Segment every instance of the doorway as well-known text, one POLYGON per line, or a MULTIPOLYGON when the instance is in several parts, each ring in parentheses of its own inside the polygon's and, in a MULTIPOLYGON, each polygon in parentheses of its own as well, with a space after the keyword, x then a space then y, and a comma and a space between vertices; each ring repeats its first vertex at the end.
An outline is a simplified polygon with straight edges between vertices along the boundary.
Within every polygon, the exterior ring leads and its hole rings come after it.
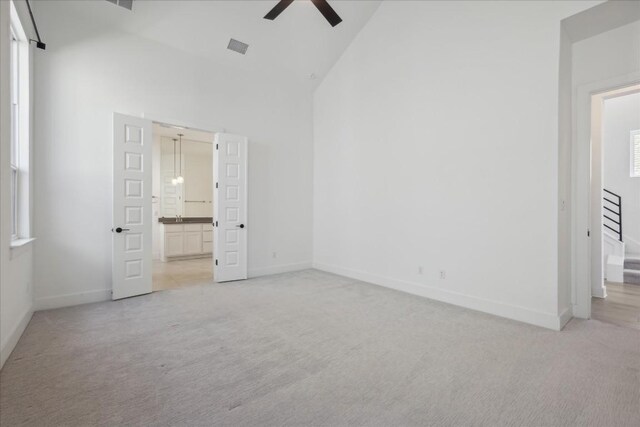
POLYGON ((248 184, 248 139, 242 136, 224 133, 205 132, 182 126, 154 123, 149 119, 114 113, 113 158, 112 291, 113 300, 153 293, 154 256, 166 265, 157 264, 155 269, 158 280, 157 290, 187 286, 194 284, 243 280, 247 278, 248 228, 247 190, 248 184), (189 137, 193 143, 189 149, 185 144, 189 137), (210 171, 204 172, 206 164, 210 165, 210 171), (165 264, 170 261, 182 264, 165 264))
POLYGON ((157 291, 213 283, 213 203, 214 133, 190 129, 175 125, 153 122, 152 188, 153 268, 153 291, 157 291))
POLYGON ((594 94, 592 116, 595 131, 591 139, 600 147, 601 187, 601 196, 598 207, 601 214, 601 259, 596 258, 597 250, 591 263, 602 263, 601 274, 594 278, 600 282, 594 284, 594 291, 592 295, 592 318, 619 325, 640 329, 640 84, 595 95, 594 94))
MULTIPOLYGON (((630 177, 632 155, 629 135, 625 138, 626 160, 624 164, 609 166, 605 171, 605 161, 606 155, 603 150, 603 115, 607 104, 625 96, 640 93, 640 84, 636 81, 628 81, 628 77, 581 86, 577 92, 576 143, 574 157, 574 205, 585 207, 574 211, 574 238, 573 253, 574 265, 573 312, 576 317, 591 318, 598 315, 595 311, 605 306, 614 311, 621 309, 611 304, 616 300, 620 300, 620 291, 615 284, 608 289, 611 265, 618 265, 621 270, 625 270, 625 254, 624 245, 618 245, 624 240, 623 231, 631 218, 626 218, 621 206, 626 205, 619 195, 619 184, 606 177, 614 166, 617 172, 623 169, 625 174, 630 177), (615 289, 615 295, 607 300, 609 292, 615 289)), ((634 203, 628 197, 629 207, 634 203)), ((637 300, 636 297, 630 297, 629 301, 637 300)), ((640 317, 640 310, 635 315, 640 317)))

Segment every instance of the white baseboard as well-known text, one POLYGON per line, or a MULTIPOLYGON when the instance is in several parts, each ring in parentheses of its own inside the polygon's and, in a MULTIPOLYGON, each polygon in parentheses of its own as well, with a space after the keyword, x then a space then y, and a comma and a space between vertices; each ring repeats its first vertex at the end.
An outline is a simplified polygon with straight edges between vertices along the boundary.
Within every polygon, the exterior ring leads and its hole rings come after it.
POLYGON ((554 330, 561 330, 561 316, 556 314, 541 312, 522 307, 445 290, 419 283, 405 281, 376 275, 356 270, 319 263, 313 263, 314 268, 321 270, 408 293, 486 313, 554 330))
POLYGON ((571 307, 568 307, 561 311, 561 312, 558 317, 559 321, 558 330, 559 330, 563 329, 566 324, 573 318, 573 315, 571 307))
POLYGON ((607 298, 606 289, 604 285, 593 289, 592 290, 592 295, 593 297, 602 298, 607 298))
POLYGON ((52 309, 84 304, 111 300, 111 289, 105 289, 103 290, 98 290, 78 293, 55 296, 50 297, 38 298, 35 301, 35 311, 52 309))
POLYGON ((33 314, 33 309, 30 307, 24 314, 20 320, 11 332, 5 342, 2 343, 0 350, 0 370, 4 364, 11 354, 23 333, 30 321, 33 314))
MULTIPOLYGON (((53 309, 83 304, 92 303, 111 300, 111 289, 98 290, 71 294, 39 298, 35 299, 35 311, 53 309)), ((302 263, 278 265, 260 269, 253 269, 248 272, 249 277, 254 277, 302 270, 311 268, 311 261, 302 263)))
POLYGON ((300 263, 277 265, 264 268, 254 269, 249 270, 248 274, 249 278, 282 273, 297 271, 312 268, 312 264, 310 261, 300 263))

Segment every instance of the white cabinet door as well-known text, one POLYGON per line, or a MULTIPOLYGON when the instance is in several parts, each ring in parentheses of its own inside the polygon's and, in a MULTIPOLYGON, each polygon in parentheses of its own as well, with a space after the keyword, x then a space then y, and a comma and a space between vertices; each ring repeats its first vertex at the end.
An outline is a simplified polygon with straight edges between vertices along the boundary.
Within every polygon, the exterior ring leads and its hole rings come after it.
POLYGON ((214 164, 214 220, 217 225, 214 230, 214 278, 216 282, 220 282, 247 279, 247 170, 248 142, 246 137, 236 135, 217 133, 215 137, 214 164))
POLYGON ((175 233, 166 233, 164 241, 165 247, 165 257, 183 256, 184 252, 184 234, 181 232, 177 232, 175 233))
POLYGON ((151 192, 152 176, 151 160, 152 156, 152 124, 150 120, 127 116, 119 114, 114 114, 113 122, 114 126, 113 141, 113 230, 112 253, 112 299, 119 299, 152 292, 152 196, 151 192))
POLYGON ((202 253, 202 231, 188 231, 184 233, 184 255, 191 255, 198 254, 202 253))

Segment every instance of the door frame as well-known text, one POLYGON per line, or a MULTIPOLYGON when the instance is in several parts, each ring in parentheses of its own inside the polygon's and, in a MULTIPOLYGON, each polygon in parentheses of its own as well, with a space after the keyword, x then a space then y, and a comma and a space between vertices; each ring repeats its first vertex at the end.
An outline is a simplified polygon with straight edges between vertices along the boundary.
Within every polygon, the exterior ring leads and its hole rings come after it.
MULTIPOLYGON (((144 113, 132 114, 115 111, 111 114, 112 120, 117 115, 128 116, 149 121, 151 124, 151 133, 150 138, 153 142, 153 125, 156 124, 172 126, 211 133, 214 137, 218 133, 225 133, 225 129, 221 127, 221 130, 206 130, 206 127, 203 127, 176 119, 166 118, 161 119, 152 117, 147 117, 144 113)), ((143 211, 145 220, 152 222, 153 220, 153 214, 151 210, 143 211)), ((114 244, 112 239, 112 257, 111 255, 112 270, 114 265, 114 258, 113 254, 114 248, 114 244)), ((114 201, 114 195, 112 186, 111 202, 111 206, 113 207, 114 201)), ((153 170, 153 157, 152 155, 149 162, 151 170, 153 170)), ((113 185, 115 176, 111 175, 111 184, 113 185)), ((112 165, 111 169, 113 174, 114 160, 112 157, 112 165)), ((112 217, 111 223, 114 224, 113 209, 112 207, 112 217)), ((215 147, 214 149, 214 155, 211 160, 213 165, 215 154, 215 147)), ((113 296, 113 277, 111 289, 113 296)), ((153 240, 153 230, 151 230, 151 237, 153 240)), ((111 138, 112 144, 114 143, 114 137, 111 138)), ((111 124, 113 129, 115 121, 111 124)), ((248 203, 247 205, 247 217, 248 215, 248 203)), ((112 147, 112 154, 115 147, 112 147)), ((212 141, 212 145, 216 142, 212 141)))
POLYGON ((573 109, 572 128, 572 166, 571 203, 572 207, 571 224, 571 279, 572 311, 574 317, 587 319, 591 318, 591 296, 606 297, 606 291, 603 287, 602 276, 603 263, 602 258, 602 170, 601 123, 594 123, 593 107, 594 102, 599 103, 607 99, 631 93, 630 87, 640 83, 640 73, 632 73, 627 75, 620 76, 578 86, 575 93, 576 104, 573 109), (594 138, 593 132, 599 132, 598 136, 594 138))

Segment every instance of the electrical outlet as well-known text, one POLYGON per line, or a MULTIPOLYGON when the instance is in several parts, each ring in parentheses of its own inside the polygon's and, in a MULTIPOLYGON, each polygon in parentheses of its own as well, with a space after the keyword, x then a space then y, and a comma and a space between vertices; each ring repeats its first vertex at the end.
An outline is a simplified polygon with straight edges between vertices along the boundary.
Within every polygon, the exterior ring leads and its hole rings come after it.
POLYGON ((446 272, 445 270, 441 270, 440 273, 440 279, 444 280, 445 278, 446 280, 446 272))
POLYGON ((422 266, 418 266, 418 274, 421 275, 423 274, 423 268, 422 266))

